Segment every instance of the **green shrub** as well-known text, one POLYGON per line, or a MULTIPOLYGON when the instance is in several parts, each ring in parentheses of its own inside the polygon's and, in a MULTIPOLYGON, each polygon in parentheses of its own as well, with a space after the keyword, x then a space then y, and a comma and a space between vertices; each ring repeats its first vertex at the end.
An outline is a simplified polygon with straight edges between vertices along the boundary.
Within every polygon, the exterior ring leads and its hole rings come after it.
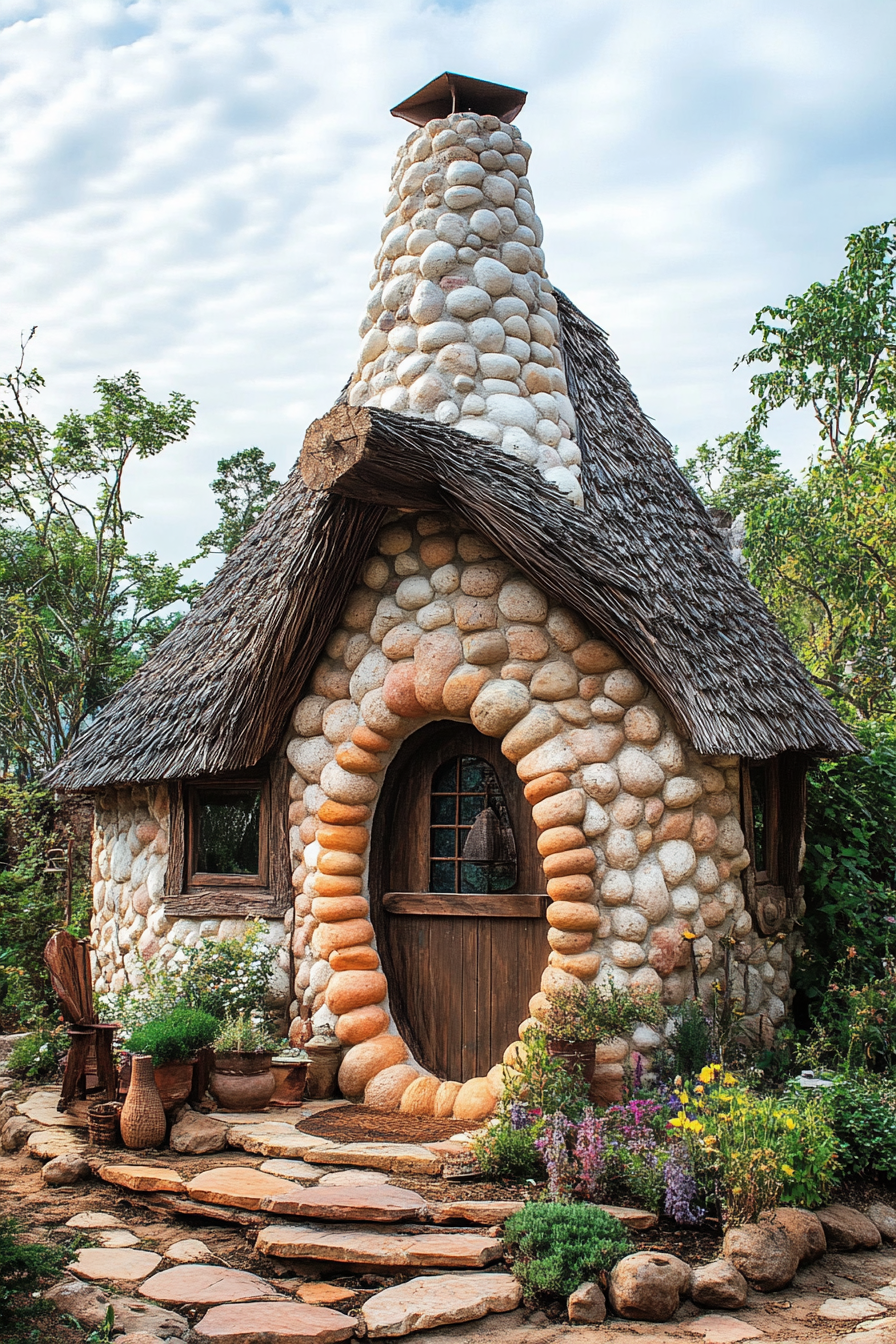
POLYGON ((629 1034, 637 1024, 660 1025, 666 1018, 657 993, 636 993, 610 983, 601 989, 592 986, 554 991, 544 1022, 547 1035, 554 1039, 572 1042, 594 1040, 598 1042, 629 1034))
POLYGON ((216 1030, 214 1044, 216 1051, 227 1052, 260 1052, 277 1050, 278 1042, 271 1035, 266 1023, 257 1015, 248 1015, 242 1013, 215 1024, 216 1030))
POLYGON ((671 1054, 673 1074, 685 1078, 696 1075, 710 1062, 712 1051, 711 1023, 701 1003, 693 999, 687 999, 670 1013, 672 1027, 668 1039, 668 1047, 671 1054))
POLYGON ((471 1142, 472 1149, 483 1173, 492 1178, 515 1180, 539 1179, 544 1177, 544 1165, 535 1144, 542 1127, 538 1123, 522 1128, 514 1128, 510 1119, 502 1115, 497 1122, 480 1131, 471 1142))
POLYGON ((70 1039, 64 1027, 60 1024, 55 1026, 46 1025, 17 1042, 11 1051, 7 1065, 9 1072, 17 1077, 35 1081, 42 1081, 55 1077, 60 1067, 61 1060, 69 1048, 70 1039))
POLYGON ((513 1065, 504 1067, 505 1090, 500 1113, 508 1112, 513 1103, 522 1103, 528 1111, 546 1115, 560 1113, 575 1121, 582 1115, 588 1099, 588 1089, 584 1082, 581 1068, 569 1071, 561 1060, 548 1052, 546 1029, 539 1025, 531 1025, 522 1033, 522 1046, 513 1065))
POLYGON ((838 1079, 832 1088, 825 1090, 832 1106, 834 1132, 837 1144, 839 1161, 844 1171, 853 1174, 873 1173, 887 1180, 896 1180, 896 1098, 892 1089, 869 1083, 860 1078, 838 1079))
POLYGON ((47 1309, 49 1304, 31 1299, 31 1295, 40 1288, 43 1280, 58 1276, 69 1257, 67 1250, 40 1244, 26 1244, 21 1241, 21 1227, 17 1220, 11 1217, 0 1219, 0 1328, 10 1327, 21 1318, 36 1314, 47 1309))
POLYGON ((187 1060, 199 1049, 211 1045, 221 1025, 213 1015, 192 1008, 183 1006, 173 1009, 165 1018, 148 1022, 134 1031, 123 1047, 132 1053, 152 1055, 154 1068, 187 1060))
POLYGON ((503 1240, 513 1256, 512 1272, 522 1284, 527 1297, 531 1298, 540 1293, 567 1295, 581 1283, 607 1274, 619 1260, 631 1250, 632 1243, 626 1230, 620 1222, 595 1205, 584 1203, 575 1204, 532 1202, 506 1220, 503 1240))

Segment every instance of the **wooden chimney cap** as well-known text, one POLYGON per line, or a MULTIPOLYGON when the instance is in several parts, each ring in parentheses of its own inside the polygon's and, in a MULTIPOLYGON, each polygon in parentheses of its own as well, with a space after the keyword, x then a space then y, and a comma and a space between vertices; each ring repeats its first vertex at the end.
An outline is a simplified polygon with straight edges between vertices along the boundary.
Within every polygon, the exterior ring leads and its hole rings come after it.
POLYGON ((392 115, 420 126, 426 125, 430 120, 444 118, 454 112, 472 112, 495 115, 506 121, 513 121, 526 102, 526 91, 481 80, 450 72, 445 72, 390 110, 392 115))

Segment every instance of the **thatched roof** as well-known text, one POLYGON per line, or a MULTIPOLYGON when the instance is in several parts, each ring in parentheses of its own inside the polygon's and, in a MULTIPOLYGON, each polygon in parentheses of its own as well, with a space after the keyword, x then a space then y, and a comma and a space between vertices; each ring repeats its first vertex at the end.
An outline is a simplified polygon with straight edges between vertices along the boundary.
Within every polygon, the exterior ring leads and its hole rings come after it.
POLYGON ((620 649, 660 696, 699 751, 765 758, 788 749, 830 755, 858 750, 858 744, 810 682, 752 586, 742 574, 698 497, 676 468, 669 445, 643 414, 601 330, 558 293, 565 363, 583 457, 584 512, 574 509, 532 470, 457 430, 383 411, 338 406, 309 429, 300 463, 260 520, 206 588, 197 604, 129 683, 118 692, 47 779, 65 790, 212 773, 254 765, 275 745, 389 507, 448 507, 493 540, 520 569, 577 612, 620 649))

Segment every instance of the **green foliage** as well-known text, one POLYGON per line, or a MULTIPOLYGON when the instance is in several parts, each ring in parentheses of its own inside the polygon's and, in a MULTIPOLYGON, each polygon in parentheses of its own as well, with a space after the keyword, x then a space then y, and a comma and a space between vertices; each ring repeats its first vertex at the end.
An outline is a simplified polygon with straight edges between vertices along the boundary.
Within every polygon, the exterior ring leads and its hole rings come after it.
POLYGON ((52 764, 84 723, 132 673, 178 619, 174 605, 192 601, 200 588, 183 580, 191 561, 163 565, 153 552, 138 556, 129 549, 128 530, 138 515, 124 507, 122 496, 129 462, 153 457, 188 435, 194 419, 194 403, 173 392, 166 403, 154 403, 144 393, 136 372, 95 382, 99 408, 87 414, 70 410, 52 431, 29 409, 29 402, 45 385, 38 371, 25 368, 27 341, 15 370, 0 379, 0 758, 20 774, 31 775, 52 764))
POLYGON ((504 1240, 513 1257, 512 1272, 522 1284, 528 1298, 541 1293, 568 1295, 583 1281, 597 1279, 607 1274, 619 1260, 631 1251, 631 1239, 622 1224, 595 1205, 531 1202, 508 1219, 504 1228, 504 1240))
POLYGON ((492 1178, 522 1181, 544 1178, 544 1166, 535 1144, 542 1127, 539 1122, 520 1128, 514 1128, 508 1114, 500 1114, 496 1122, 478 1131, 471 1142, 472 1150, 484 1175, 492 1178))
POLYGON ((37 1243, 27 1244, 22 1241, 22 1227, 14 1217, 0 1218, 0 1329, 12 1326, 16 1321, 46 1310, 48 1304, 30 1299, 31 1294, 38 1290, 47 1279, 58 1277, 68 1258, 66 1250, 37 1243))
POLYGON ((554 991, 544 1022, 547 1034, 550 1038, 570 1042, 594 1040, 600 1042, 630 1033, 637 1024, 658 1025, 666 1019, 657 993, 635 994, 610 982, 603 990, 593 986, 554 991))
POLYGON ((587 1102, 587 1088, 584 1084, 581 1070, 569 1071, 560 1060, 548 1052, 546 1031, 542 1026, 531 1025, 522 1033, 522 1045, 512 1066, 504 1068, 505 1092, 500 1106, 508 1111, 514 1103, 522 1103, 530 1110, 544 1115, 561 1113, 574 1122, 579 1119, 587 1102))
POLYGON ((7 1063, 8 1070, 13 1076, 34 1081, 43 1081, 55 1077, 60 1067, 62 1058, 69 1048, 70 1040, 67 1032, 62 1024, 52 1025, 47 1023, 39 1030, 26 1036, 13 1047, 7 1063))
POLYGON ((125 1031, 132 1032, 149 1020, 164 1019, 181 1004, 199 1010, 221 1020, 234 1013, 262 1014, 277 950, 266 944, 267 925, 261 920, 247 923, 244 936, 221 940, 203 939, 196 947, 185 949, 186 960, 174 970, 160 957, 145 964, 140 985, 126 985, 120 993, 104 995, 98 1004, 101 1014, 106 1021, 120 1021, 125 1031))
POLYGON ((751 332, 762 339, 740 362, 768 368, 752 376, 753 410, 746 432, 720 438, 712 449, 704 444, 684 468, 707 502, 745 516, 745 553, 751 578, 784 629, 811 676, 845 714, 858 719, 892 714, 896 708, 896 293, 896 225, 888 220, 847 238, 845 267, 833 282, 812 284, 804 294, 760 310, 751 332), (817 428, 819 447, 798 481, 781 468, 777 454, 760 439, 773 411, 786 406, 812 412, 817 428))
POLYGON ((84 1344, 111 1344, 115 1321, 114 1305, 109 1304, 102 1325, 93 1330, 86 1337, 84 1344))
MULTIPOLYGON (((36 786, 7 779, 0 781, 0 1017, 9 1022, 9 1028, 34 1026, 50 1030, 57 1020, 58 1006, 42 956, 43 947, 51 933, 65 925, 63 876, 46 873, 49 849, 60 845, 56 806, 50 793, 36 786)), ((89 887, 82 883, 75 890, 70 931, 78 937, 86 932, 89 907, 89 887)), ((77 854, 77 870, 86 866, 88 858, 86 843, 83 854, 77 854)))
POLYGON ((134 1031, 124 1045, 125 1049, 133 1053, 152 1054, 154 1067, 183 1061, 191 1057, 198 1049, 211 1045, 220 1027, 219 1021, 210 1014, 185 1006, 175 1008, 164 1018, 148 1022, 134 1031))
POLYGON ((214 1044, 216 1051, 255 1052, 274 1051, 278 1044, 260 1015, 242 1013, 226 1017, 223 1024, 218 1023, 214 1044))
POLYGON ((265 461, 262 451, 255 446, 218 461, 218 474, 211 486, 221 513, 219 525, 201 538, 200 544, 205 553, 217 551, 230 554, 258 519, 272 497, 281 485, 273 476, 275 463, 265 461))
POLYGON ((710 1060, 712 1049, 711 1025, 701 1003, 693 999, 688 999, 671 1011, 672 1029, 668 1038, 668 1045, 672 1058, 672 1072, 683 1077, 697 1075, 710 1060))
POLYGON ((892 1083, 885 1085, 872 1080, 853 1077, 838 1079, 831 1088, 824 1091, 830 1099, 839 1162, 845 1172, 857 1175, 875 1175, 889 1181, 896 1180, 896 1095, 892 1083))

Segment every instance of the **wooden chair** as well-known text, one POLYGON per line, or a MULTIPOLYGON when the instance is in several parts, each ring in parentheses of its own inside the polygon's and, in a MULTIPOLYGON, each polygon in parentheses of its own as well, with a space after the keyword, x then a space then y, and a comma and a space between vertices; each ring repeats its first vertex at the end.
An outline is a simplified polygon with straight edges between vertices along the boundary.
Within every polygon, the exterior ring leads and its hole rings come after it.
POLYGON ((51 936, 44 949, 43 956, 68 1029, 71 1040, 57 1110, 64 1113, 76 1096, 82 1099, 86 1097, 90 1054, 94 1056, 98 1086, 95 1095, 97 1100, 114 1101, 116 1093, 116 1080, 112 1054, 113 1036, 119 1024, 99 1023, 93 1005, 93 993, 88 940, 75 938, 65 930, 51 936))

